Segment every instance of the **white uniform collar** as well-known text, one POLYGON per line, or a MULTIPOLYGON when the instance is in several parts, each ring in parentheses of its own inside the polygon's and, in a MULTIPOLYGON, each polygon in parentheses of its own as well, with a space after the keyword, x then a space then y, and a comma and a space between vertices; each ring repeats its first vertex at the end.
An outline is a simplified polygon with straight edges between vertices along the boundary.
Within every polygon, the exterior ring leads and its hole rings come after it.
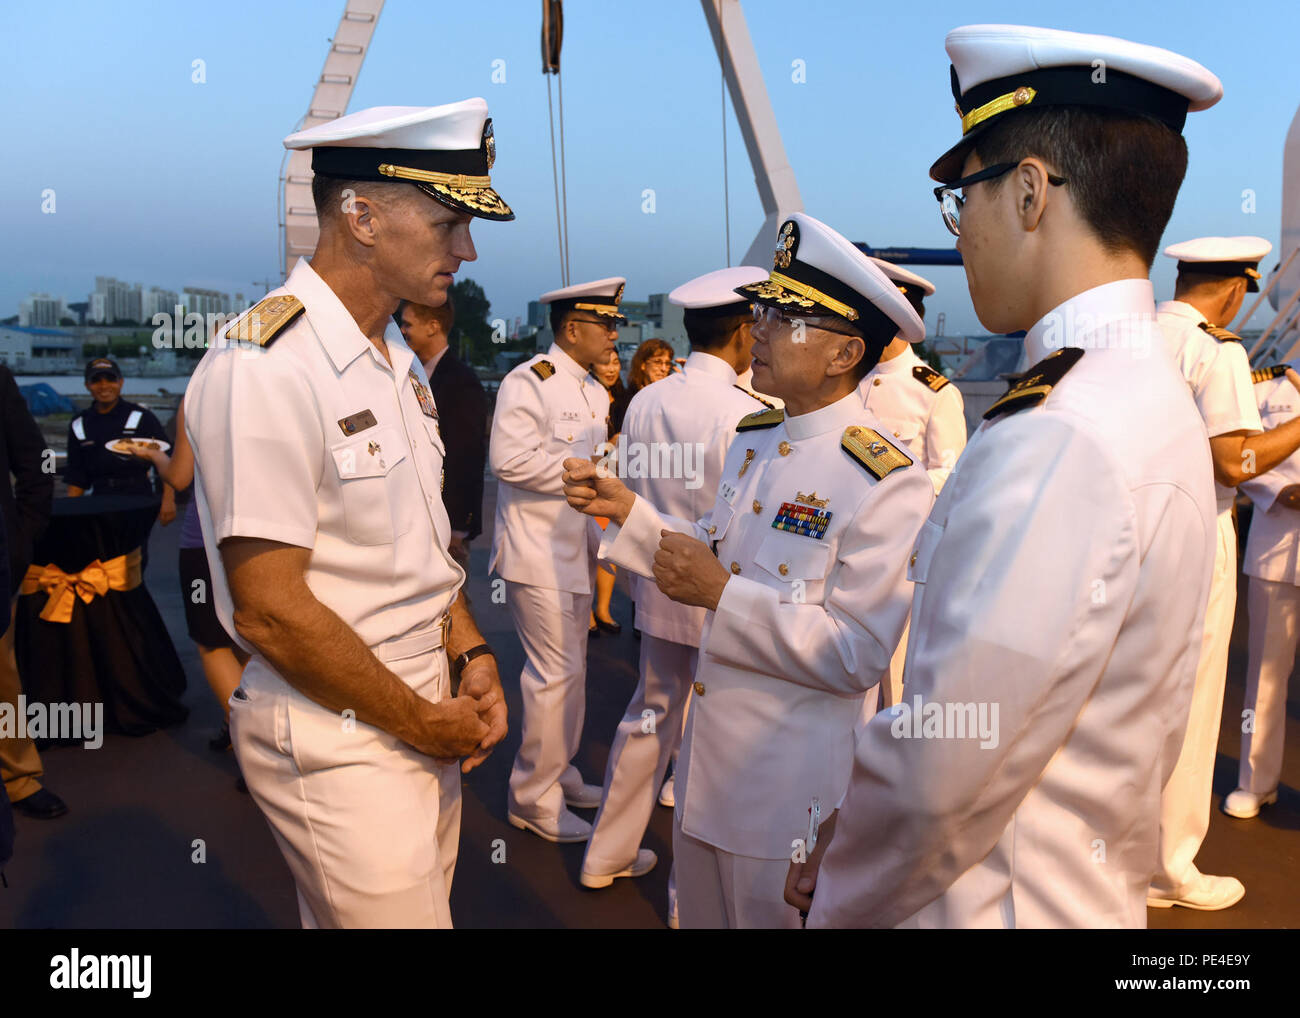
POLYGON ((909 344, 899 355, 887 361, 879 361, 868 374, 880 374, 909 373, 916 364, 920 363, 920 359, 909 344))
POLYGON ((1153 290, 1150 280, 1133 278, 1116 281, 1089 289, 1067 300, 1042 317, 1025 336, 1025 346, 1030 366, 1065 346, 1093 349, 1118 349, 1103 338, 1094 335, 1110 323, 1130 322, 1134 330, 1142 327, 1144 321, 1148 327, 1154 327, 1155 312, 1153 290))
POLYGON ((1157 314, 1167 314, 1185 318, 1197 323, 1209 321, 1204 314, 1190 304, 1179 300, 1172 300, 1159 303, 1156 308, 1157 314))
POLYGON ((792 417, 787 414, 784 421, 785 429, 790 438, 796 441, 834 431, 841 430, 851 424, 862 423, 863 417, 863 402, 856 387, 852 392, 826 407, 801 415, 792 417))
POLYGON ((695 373, 700 373, 712 376, 732 385, 737 384, 739 377, 730 364, 715 355, 702 351, 692 351, 686 359, 683 370, 686 374, 695 373))
POLYGON ((556 364, 557 368, 580 380, 584 379, 589 373, 588 369, 580 365, 562 348, 553 342, 549 348, 547 356, 556 364))
MULTIPOLYGON (((355 320, 330 287, 312 268, 305 258, 300 258, 286 280, 283 288, 302 302, 308 320, 319 341, 337 370, 341 372, 347 365, 367 351, 379 362, 384 363, 376 348, 360 330, 355 320)), ((395 323, 390 323, 385 332, 385 340, 394 373, 404 375, 415 357, 401 339, 395 323)))

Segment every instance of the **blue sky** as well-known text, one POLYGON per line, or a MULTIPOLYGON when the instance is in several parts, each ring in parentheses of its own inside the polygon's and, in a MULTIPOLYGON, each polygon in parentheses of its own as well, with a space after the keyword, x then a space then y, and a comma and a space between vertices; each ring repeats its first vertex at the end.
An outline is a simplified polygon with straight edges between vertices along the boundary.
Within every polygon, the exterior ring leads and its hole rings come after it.
MULTIPOLYGON (((342 0, 267 0, 261 3, 78 2, 6 0, 0 39, 0 75, 6 156, 0 167, 0 318, 32 290, 83 301, 97 274, 177 289, 189 284, 260 295, 252 281, 278 276, 277 190, 283 138, 304 114, 343 6, 342 0), (56 214, 41 213, 41 193, 55 189, 56 214), (206 61, 206 84, 191 82, 193 60, 206 61)), ((958 135, 942 38, 950 28, 976 21, 1022 23, 1124 36, 1189 55, 1220 75, 1227 93, 1218 107, 1188 117, 1189 169, 1165 242, 1206 234, 1257 234, 1279 243, 1283 142, 1300 97, 1300 63, 1294 59, 1300 4, 1270 0, 1228 9, 1220 2, 1099 2, 1050 9, 1040 1, 898 3, 749 0, 744 11, 806 210, 849 236, 875 245, 950 246, 930 189, 927 167, 958 135), (791 81, 794 60, 805 61, 806 83, 791 81), (1245 189, 1255 191, 1255 213, 1241 210, 1245 189)), ((699 0, 568 0, 563 58, 572 280, 624 274, 628 299, 640 299, 725 264, 720 74, 699 0), (654 188, 656 212, 641 212, 645 188, 654 188)), ((350 106, 438 104, 480 94, 490 103, 499 148, 493 181, 519 217, 511 224, 479 222, 474 229, 480 260, 461 269, 484 286, 496 315, 524 315, 528 299, 560 284, 544 77, 539 56, 540 3, 535 0, 478 0, 474 4, 388 0, 350 106), (505 83, 491 82, 496 60, 505 60, 505 83)), ((727 116, 733 259, 743 255, 762 220, 743 139, 727 116)), ((959 268, 922 269, 938 286, 928 318, 945 311, 948 334, 979 331, 959 268)), ((1158 297, 1172 289, 1172 263, 1161 257, 1153 274, 1158 297)))

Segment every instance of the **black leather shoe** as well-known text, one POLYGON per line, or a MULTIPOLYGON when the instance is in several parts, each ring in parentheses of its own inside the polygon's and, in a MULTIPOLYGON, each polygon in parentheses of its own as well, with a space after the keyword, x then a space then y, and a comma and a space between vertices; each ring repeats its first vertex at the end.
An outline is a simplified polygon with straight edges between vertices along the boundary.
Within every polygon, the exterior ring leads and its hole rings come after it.
POLYGON ((229 726, 226 722, 218 734, 208 741, 208 745, 209 749, 215 752, 222 752, 231 749, 232 744, 229 726))
POLYGON ((596 624, 599 630, 610 633, 613 635, 617 635, 621 633, 621 624, 614 622, 607 622, 597 617, 596 624))
POLYGON ((53 819, 63 816, 69 811, 65 802, 47 789, 42 788, 31 795, 12 804, 15 810, 30 818, 37 819, 53 819))

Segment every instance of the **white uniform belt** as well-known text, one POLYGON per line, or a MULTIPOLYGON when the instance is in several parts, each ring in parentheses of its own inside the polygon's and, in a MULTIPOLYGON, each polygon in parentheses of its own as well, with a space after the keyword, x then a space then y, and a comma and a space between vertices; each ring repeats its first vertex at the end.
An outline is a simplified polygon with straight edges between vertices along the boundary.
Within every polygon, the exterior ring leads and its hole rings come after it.
POLYGON ((438 620, 425 628, 396 639, 388 640, 370 649, 380 661, 389 662, 411 658, 445 646, 447 634, 450 627, 450 616, 446 612, 438 620))

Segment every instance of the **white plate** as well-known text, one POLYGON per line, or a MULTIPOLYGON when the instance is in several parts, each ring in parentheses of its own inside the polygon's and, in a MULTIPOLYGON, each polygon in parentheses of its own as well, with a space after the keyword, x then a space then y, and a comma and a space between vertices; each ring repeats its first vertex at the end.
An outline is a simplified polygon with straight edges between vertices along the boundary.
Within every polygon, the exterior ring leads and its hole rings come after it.
POLYGON ((159 450, 163 452, 168 452, 171 448, 170 443, 164 440, 149 438, 118 438, 105 443, 105 448, 109 451, 119 455, 132 456, 133 454, 129 452, 115 448, 119 442, 140 443, 153 443, 157 445, 159 450))

